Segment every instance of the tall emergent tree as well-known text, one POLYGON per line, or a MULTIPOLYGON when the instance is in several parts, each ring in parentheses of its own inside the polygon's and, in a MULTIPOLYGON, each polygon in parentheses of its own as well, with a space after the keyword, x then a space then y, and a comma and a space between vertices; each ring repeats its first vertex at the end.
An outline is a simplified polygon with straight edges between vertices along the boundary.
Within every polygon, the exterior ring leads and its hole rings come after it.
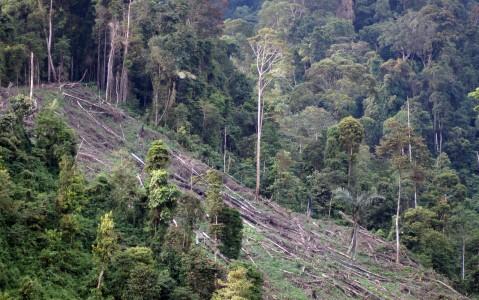
POLYGON ((206 195, 206 211, 208 216, 209 222, 209 231, 213 236, 215 245, 215 258, 216 258, 218 247, 218 237, 221 233, 222 225, 219 221, 219 217, 221 213, 224 208, 223 200, 221 195, 222 181, 221 177, 218 172, 210 170, 207 173, 206 177, 208 184, 208 189, 206 195))
POLYGON ((348 157, 348 189, 351 185, 351 181, 354 155, 359 151, 359 147, 364 137, 364 129, 362 124, 356 119, 352 117, 345 117, 339 124, 339 138, 342 146, 347 153, 348 157))
POLYGON ((386 132, 377 149, 378 156, 389 158, 393 166, 397 173, 398 179, 398 191, 396 211, 395 222, 396 248, 396 263, 400 263, 400 244, 399 221, 401 210, 402 187, 401 182, 407 171, 411 171, 414 167, 410 160, 408 152, 410 143, 414 149, 412 156, 415 161, 424 163, 427 159, 427 150, 422 138, 415 135, 408 127, 401 124, 394 119, 390 119, 385 122, 385 128, 386 132))
POLYGON ((109 263, 112 257, 114 252, 118 247, 118 237, 115 231, 114 227, 114 223, 111 211, 102 216, 100 223, 97 230, 97 235, 95 243, 92 247, 94 256, 97 258, 99 265, 100 273, 97 282, 97 289, 100 289, 102 282, 105 270, 109 263))
POLYGON ((154 232, 154 236, 156 238, 160 229, 162 234, 172 219, 179 195, 178 189, 173 185, 168 183, 168 173, 166 169, 169 161, 168 151, 162 140, 153 142, 148 152, 146 162, 146 169, 151 177, 149 186, 148 205, 150 212, 151 223, 154 232))
POLYGON ((259 31, 257 35, 249 39, 249 43, 254 55, 256 69, 258 77, 257 84, 257 128, 256 161, 256 187, 255 191, 257 199, 259 197, 261 168, 261 140, 264 117, 264 101, 263 97, 265 90, 271 83, 274 78, 273 74, 275 69, 284 57, 283 52, 283 44, 274 30, 269 28, 264 28, 259 31))

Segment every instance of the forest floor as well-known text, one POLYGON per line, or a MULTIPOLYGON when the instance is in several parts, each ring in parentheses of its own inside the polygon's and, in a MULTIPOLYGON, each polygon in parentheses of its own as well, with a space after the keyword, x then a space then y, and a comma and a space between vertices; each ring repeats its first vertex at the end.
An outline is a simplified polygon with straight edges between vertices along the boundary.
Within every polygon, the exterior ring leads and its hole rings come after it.
MULTIPOLYGON (((454 290, 445 278, 413 261, 404 248, 400 266, 395 263, 394 245, 363 229, 359 233, 357 260, 353 261, 346 255, 351 231, 350 227, 337 225, 332 220, 310 219, 306 215, 294 213, 266 199, 255 200, 253 191, 245 187, 230 176, 225 175, 223 193, 226 204, 238 209, 244 221, 244 235, 241 259, 254 264, 265 274, 265 299, 445 299, 468 299, 454 290)), ((58 110, 77 134, 79 146, 77 160, 90 177, 101 172, 107 173, 114 164, 119 151, 126 153, 137 163, 139 182, 142 178, 143 159, 151 142, 162 138, 169 146, 172 159, 170 167, 171 180, 184 190, 190 190, 200 198, 204 196, 206 184, 202 178, 210 167, 182 149, 178 144, 112 105, 104 102, 92 89, 77 84, 50 85, 36 90, 35 95, 40 106, 56 98, 60 106, 58 110)), ((205 248, 211 247, 207 234, 200 231, 205 248)), ((0 96, 4 98, 14 92, 2 90, 0 96)))

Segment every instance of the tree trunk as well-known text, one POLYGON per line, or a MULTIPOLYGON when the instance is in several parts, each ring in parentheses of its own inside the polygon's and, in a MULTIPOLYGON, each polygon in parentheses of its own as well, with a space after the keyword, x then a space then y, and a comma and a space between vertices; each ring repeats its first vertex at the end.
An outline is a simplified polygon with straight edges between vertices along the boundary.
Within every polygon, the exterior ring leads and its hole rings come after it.
POLYGON ((97 84, 97 88, 100 89, 101 87, 100 78, 101 70, 101 66, 100 55, 101 57, 100 48, 101 44, 100 31, 99 30, 98 35, 97 56, 97 68, 96 72, 97 74, 96 78, 97 84))
POLYGON ((395 222, 396 243, 396 263, 399 264, 400 262, 400 242, 399 223, 400 206, 401 198, 401 176, 399 173, 398 180, 398 191, 397 208, 395 222))
POLYGON ((113 68, 115 52, 116 27, 117 27, 115 21, 113 21, 110 25, 111 34, 110 35, 110 50, 108 58, 107 74, 106 85, 106 94, 105 99, 107 102, 112 99, 110 99, 112 86, 113 74, 113 68))
POLYGON ((257 134, 256 157, 256 187, 255 191, 256 199, 259 199, 260 187, 261 160, 261 146, 262 124, 262 83, 263 79, 261 74, 258 79, 258 92, 257 115, 257 134))
POLYGON ((328 218, 332 217, 331 216, 332 202, 333 198, 331 195, 329 203, 328 218))
POLYGON ((30 59, 30 95, 30 99, 33 103, 33 96, 34 78, 34 56, 33 52, 31 52, 30 59))
POLYGON ((56 73, 53 62, 52 58, 51 47, 52 49, 53 31, 52 17, 53 11, 53 0, 50 0, 49 17, 48 21, 49 25, 49 31, 47 41, 47 46, 48 66, 48 80, 50 83, 51 79, 51 74, 53 77, 53 81, 57 81, 56 73))
POLYGON ((351 147, 349 155, 348 168, 348 177, 347 184, 349 190, 351 183, 352 168, 353 154, 353 147, 351 147))
POLYGON ((350 258, 354 260, 355 260, 357 247, 357 234, 359 227, 358 223, 355 220, 353 226, 353 227, 351 235, 351 240, 350 245, 348 251, 349 254, 350 252, 350 258))
POLYGON ((101 287, 102 282, 104 275, 104 267, 102 267, 102 268, 99 275, 97 282, 97 289, 100 289, 101 287))
POLYGON ((462 251, 461 268, 461 276, 463 282, 465 279, 465 238, 463 234, 462 239, 462 251))
POLYGON ((418 183, 414 182, 414 208, 417 208, 417 184, 418 183))
POLYGON ((227 172, 226 165, 226 158, 227 140, 227 128, 225 125, 224 130, 224 136, 223 153, 223 171, 226 175, 227 172))
POLYGON ((409 98, 407 98, 407 118, 408 136, 408 142, 409 160, 411 164, 412 162, 412 153, 411 136, 411 132, 410 117, 410 105, 409 98))
POLYGON ((127 19, 127 23, 124 47, 123 59, 121 75, 120 86, 120 100, 123 104, 126 100, 128 92, 128 72, 126 66, 126 61, 128 54, 129 42, 130 26, 131 4, 132 1, 130 0, 128 6, 127 19))

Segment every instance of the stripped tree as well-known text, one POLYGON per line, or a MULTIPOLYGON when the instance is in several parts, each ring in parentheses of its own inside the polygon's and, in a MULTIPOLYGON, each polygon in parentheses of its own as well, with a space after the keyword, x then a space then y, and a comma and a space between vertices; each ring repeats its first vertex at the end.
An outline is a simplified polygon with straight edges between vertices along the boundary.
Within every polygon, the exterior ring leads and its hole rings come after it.
POLYGON ((259 31, 257 35, 249 39, 249 43, 254 55, 257 74, 258 78, 257 83, 257 132, 256 155, 256 187, 255 191, 257 199, 259 197, 260 187, 261 165, 261 140, 264 117, 264 101, 263 96, 266 88, 270 85, 274 78, 274 73, 284 56, 283 51, 284 46, 275 31, 269 28, 264 28, 259 31))

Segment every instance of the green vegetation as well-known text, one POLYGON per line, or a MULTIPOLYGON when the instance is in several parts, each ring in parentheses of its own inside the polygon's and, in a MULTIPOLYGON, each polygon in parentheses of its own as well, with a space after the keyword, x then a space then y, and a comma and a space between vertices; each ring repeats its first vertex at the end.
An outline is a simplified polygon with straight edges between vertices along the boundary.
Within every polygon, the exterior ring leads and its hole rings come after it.
MULTIPOLYGON (((5 125, 0 144, 1 152, 16 159, 1 162, 0 176, 1 180, 0 244, 2 249, 0 255, 2 299, 208 299, 217 288, 216 281, 225 272, 224 267, 210 259, 201 246, 192 244, 194 233, 203 217, 201 206, 196 198, 181 194, 177 187, 169 183, 167 170, 168 152, 163 142, 157 140, 149 150, 147 160, 149 182, 145 192, 139 184, 134 172, 135 167, 124 168, 130 164, 120 152, 121 159, 109 175, 101 174, 88 181, 76 164, 77 146, 73 132, 50 106, 39 112, 33 130, 27 130, 25 119, 31 116, 32 109, 28 98, 20 96, 11 101, 7 112, 1 116, 0 123, 5 125)), ((242 224, 238 212, 229 208, 222 208, 219 217, 222 223, 221 250, 228 257, 238 257, 241 248, 242 224)), ((244 265, 255 284, 250 287, 260 300, 262 282, 258 282, 257 271, 253 267, 244 265)))
MULTIPOLYGON (((358 229, 361 225, 396 244, 396 264, 405 264, 407 250, 424 265, 446 276, 459 291, 472 297, 479 295, 479 138, 479 4, 477 0, 229 0, 121 0, 0 0, 0 298, 48 299, 103 298, 175 299, 248 298, 258 294, 247 267, 223 266, 213 259, 241 259, 243 225, 240 212, 225 206, 223 183, 230 179, 212 171, 195 178, 207 182, 196 190, 185 184, 189 175, 170 173, 170 149, 180 147, 207 164, 239 180, 245 188, 256 188, 256 195, 314 219, 329 219, 345 225, 352 216, 351 254, 354 259, 358 229), (103 139, 92 134, 97 128, 110 134, 101 142, 112 149, 123 149, 110 158, 80 151, 83 145, 103 139), (96 95, 84 100, 82 94, 65 96, 65 103, 51 101, 61 93, 85 83, 96 95), (207 234, 211 236, 210 251, 215 252, 212 260, 192 240, 207 234), (146 157, 143 173, 137 169, 142 159, 131 160, 131 149, 146 157), (68 114, 78 106, 84 111, 85 119, 68 119, 68 114), (84 174, 80 161, 87 158, 99 164, 84 174), (373 190, 384 200, 361 204, 373 190), (149 144, 157 130, 171 139, 149 144), (136 129, 137 121, 115 109, 119 106, 145 124, 136 129), (192 193, 205 195, 204 206, 192 193), (32 83, 35 96, 24 96, 32 83), (76 131, 92 122, 81 135, 76 131), (215 279, 223 278, 219 291, 215 279)), ((261 265, 277 277, 280 272, 261 265)))

